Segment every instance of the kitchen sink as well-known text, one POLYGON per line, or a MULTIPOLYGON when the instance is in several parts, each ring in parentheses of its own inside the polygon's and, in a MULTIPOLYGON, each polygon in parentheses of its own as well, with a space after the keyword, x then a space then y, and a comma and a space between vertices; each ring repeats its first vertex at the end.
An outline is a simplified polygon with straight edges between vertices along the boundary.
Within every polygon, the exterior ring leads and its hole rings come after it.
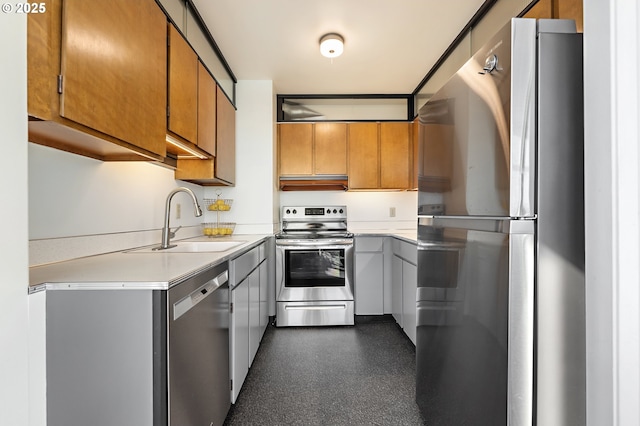
POLYGON ((245 243, 247 241, 232 240, 234 241, 183 241, 175 242, 175 247, 162 250, 154 250, 157 246, 131 250, 126 253, 186 253, 209 252, 223 252, 245 243))

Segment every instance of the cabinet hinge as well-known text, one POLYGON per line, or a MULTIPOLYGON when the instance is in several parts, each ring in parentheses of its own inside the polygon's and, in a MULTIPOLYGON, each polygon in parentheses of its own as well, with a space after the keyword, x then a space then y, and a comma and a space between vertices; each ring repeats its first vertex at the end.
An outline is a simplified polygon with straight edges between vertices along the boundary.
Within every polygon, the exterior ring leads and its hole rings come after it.
POLYGON ((233 391, 233 381, 231 378, 230 383, 230 390, 233 391))
POLYGON ((63 77, 62 75, 58 75, 57 78, 57 90, 59 94, 62 94, 63 92, 63 77))
POLYGON ((170 107, 167 105, 166 113, 167 117, 170 117, 170 107))
POLYGON ((230 303, 230 314, 233 314, 234 306, 234 304, 232 303, 230 303))

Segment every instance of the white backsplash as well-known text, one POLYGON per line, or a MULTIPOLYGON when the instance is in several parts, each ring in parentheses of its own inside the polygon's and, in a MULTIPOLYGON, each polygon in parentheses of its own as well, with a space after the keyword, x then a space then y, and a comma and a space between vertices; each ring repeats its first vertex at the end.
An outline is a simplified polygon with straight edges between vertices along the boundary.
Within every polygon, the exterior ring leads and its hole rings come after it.
POLYGON ((347 219, 349 228, 352 232, 362 230, 393 230, 416 229, 417 225, 417 191, 377 191, 373 192, 329 191, 282 191, 280 195, 280 207, 298 205, 346 205, 348 215, 347 219), (395 209, 395 216, 391 217, 390 209, 395 209))
MULTIPOLYGON (((125 250, 148 245, 159 245, 161 241, 161 230, 153 230, 151 231, 144 231, 89 235, 74 237, 53 238, 29 241, 29 265, 33 266, 56 262, 83 257, 125 250)), ((177 234, 173 241, 181 239, 199 236, 202 234, 200 225, 188 227, 182 227, 177 234)))
MULTIPOLYGON (((121 250, 160 242, 164 219, 166 198, 170 191, 179 186, 188 186, 202 200, 203 188, 174 179, 174 172, 170 169, 144 162, 104 162, 30 143, 29 148, 29 266, 121 250)), ((172 229, 180 226, 184 227, 176 234, 178 239, 200 234, 202 219, 194 215, 191 199, 186 195, 178 193, 173 198, 170 224, 172 229), (177 219, 176 204, 181 204, 181 218, 177 219)))

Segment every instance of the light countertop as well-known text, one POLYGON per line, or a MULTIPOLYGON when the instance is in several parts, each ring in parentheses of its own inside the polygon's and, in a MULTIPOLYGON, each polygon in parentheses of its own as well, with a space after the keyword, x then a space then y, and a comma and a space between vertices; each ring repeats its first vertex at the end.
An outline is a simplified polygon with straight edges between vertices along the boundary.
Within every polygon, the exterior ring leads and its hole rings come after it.
MULTIPOLYGON (((218 241, 243 241, 243 243, 224 252, 200 252, 192 253, 152 252, 131 250, 91 256, 45 265, 30 267, 30 293, 46 289, 132 289, 165 290, 177 283, 207 268, 234 258, 266 240, 272 235, 235 235, 216 239, 218 241)), ((207 237, 198 237, 182 241, 207 241, 207 237)))
MULTIPOLYGON (((261 243, 272 235, 239 235, 216 239, 216 241, 243 241, 243 243, 224 252, 194 252, 186 253, 137 251, 137 249, 84 257, 62 262, 30 267, 30 294, 41 290, 84 289, 128 289, 167 290, 173 285, 203 270, 236 257, 261 243)), ((417 243, 417 234, 415 230, 381 230, 359 230, 354 232, 354 236, 368 236, 395 237, 411 243, 417 243)), ((207 241, 208 237, 198 237, 181 241, 207 241)))
POLYGON ((417 244, 417 231, 414 229, 402 229, 396 230, 381 229, 377 230, 357 230, 353 232, 356 237, 361 236, 366 236, 395 237, 401 239, 410 243, 417 244))

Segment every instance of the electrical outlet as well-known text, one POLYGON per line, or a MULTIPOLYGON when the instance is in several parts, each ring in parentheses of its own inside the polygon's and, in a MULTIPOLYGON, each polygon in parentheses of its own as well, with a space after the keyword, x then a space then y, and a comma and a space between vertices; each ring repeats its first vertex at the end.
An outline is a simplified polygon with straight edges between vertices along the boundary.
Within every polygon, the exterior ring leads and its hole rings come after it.
POLYGON ((394 207, 390 207, 389 210, 389 217, 395 217, 396 215, 396 208, 394 207))
POLYGON ((181 205, 182 204, 178 203, 176 205, 176 219, 180 219, 181 217, 181 205))

